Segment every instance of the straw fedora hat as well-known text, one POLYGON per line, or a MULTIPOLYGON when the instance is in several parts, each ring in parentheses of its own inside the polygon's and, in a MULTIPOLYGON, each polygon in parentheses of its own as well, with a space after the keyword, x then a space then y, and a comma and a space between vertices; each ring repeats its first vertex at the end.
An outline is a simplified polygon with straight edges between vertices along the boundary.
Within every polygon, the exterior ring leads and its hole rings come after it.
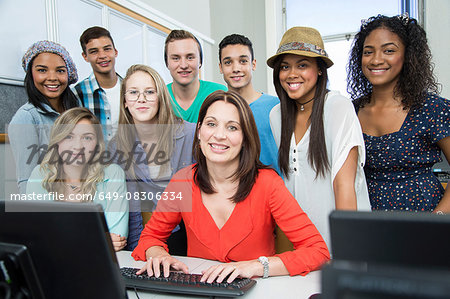
POLYGON ((333 63, 331 59, 330 60, 325 50, 322 38, 320 34, 316 29, 307 27, 292 27, 284 33, 277 51, 276 54, 271 57, 267 60, 267 65, 272 68, 274 68, 275 61, 278 56, 285 54, 292 54, 311 57, 320 57, 326 64, 327 68, 331 67, 333 63))

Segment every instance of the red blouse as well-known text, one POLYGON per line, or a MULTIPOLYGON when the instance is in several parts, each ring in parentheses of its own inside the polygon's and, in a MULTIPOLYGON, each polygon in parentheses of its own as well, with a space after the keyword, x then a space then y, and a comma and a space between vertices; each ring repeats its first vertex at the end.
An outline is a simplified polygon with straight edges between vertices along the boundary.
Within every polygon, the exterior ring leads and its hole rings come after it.
POLYGON ((173 177, 166 190, 178 194, 179 190, 183 190, 183 203, 175 201, 160 201, 156 210, 142 232, 138 245, 131 255, 137 260, 146 260, 145 251, 152 246, 161 246, 168 250, 165 240, 169 237, 175 226, 183 219, 186 226, 188 251, 188 256, 227 262, 253 260, 261 256, 275 256, 274 230, 275 224, 279 226, 293 244, 295 250, 276 254, 282 261, 291 275, 305 275, 313 270, 317 270, 325 262, 330 259, 329 251, 323 239, 314 225, 300 207, 298 203, 286 188, 284 183, 275 171, 268 169, 260 170, 252 190, 246 199, 237 204, 228 220, 220 230, 203 204, 199 187, 193 183, 193 174, 192 165, 181 170, 173 177), (165 206, 170 206, 171 212, 163 211, 165 206))

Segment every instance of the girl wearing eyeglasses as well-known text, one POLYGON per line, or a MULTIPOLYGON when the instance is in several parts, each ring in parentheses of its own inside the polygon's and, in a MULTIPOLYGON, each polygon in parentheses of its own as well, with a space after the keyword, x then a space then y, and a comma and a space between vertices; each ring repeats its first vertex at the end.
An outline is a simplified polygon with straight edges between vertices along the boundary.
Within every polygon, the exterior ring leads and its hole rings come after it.
MULTIPOLYGON (((119 126, 116 134, 109 146, 114 161, 124 169, 127 176, 127 185, 130 210, 129 231, 126 249, 133 250, 137 245, 143 226, 143 220, 141 212, 152 212, 163 193, 173 174, 179 170, 193 163, 192 146, 195 128, 194 124, 185 122, 174 114, 171 104, 171 98, 162 77, 153 68, 138 64, 129 68, 121 86, 119 126)), ((186 235, 183 223, 173 231, 168 243, 172 254, 179 255, 186 255, 186 235)))

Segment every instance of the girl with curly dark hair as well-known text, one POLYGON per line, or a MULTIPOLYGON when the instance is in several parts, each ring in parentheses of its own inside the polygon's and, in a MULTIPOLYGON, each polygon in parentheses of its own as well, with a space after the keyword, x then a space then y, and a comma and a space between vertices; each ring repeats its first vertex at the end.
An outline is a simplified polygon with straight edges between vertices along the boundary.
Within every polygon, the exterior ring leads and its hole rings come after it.
POLYGON ((348 66, 348 90, 353 100, 363 131, 367 155, 365 169, 372 209, 379 210, 433 211, 439 214, 450 212, 450 191, 445 191, 439 181, 432 173, 432 166, 441 160, 441 150, 450 161, 450 102, 438 96, 438 84, 433 74, 433 66, 425 32, 418 24, 416 20, 405 15, 390 17, 379 15, 364 21, 355 39, 348 66))

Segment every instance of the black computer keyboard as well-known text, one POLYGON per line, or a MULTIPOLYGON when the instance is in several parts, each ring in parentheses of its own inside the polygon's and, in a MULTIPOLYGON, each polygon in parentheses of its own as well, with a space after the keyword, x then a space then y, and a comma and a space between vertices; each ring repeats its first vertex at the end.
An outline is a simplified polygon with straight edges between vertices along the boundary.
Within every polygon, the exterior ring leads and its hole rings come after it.
POLYGON ((140 269, 124 267, 120 269, 125 282, 126 287, 158 292, 173 293, 207 296, 230 297, 242 296, 248 290, 256 284, 256 281, 251 279, 244 279, 236 278, 233 282, 229 283, 224 282, 220 283, 212 283, 200 282, 202 275, 198 274, 186 274, 179 272, 170 272, 169 277, 161 277, 157 278, 153 276, 148 276, 146 273, 139 275, 134 274, 140 269))

